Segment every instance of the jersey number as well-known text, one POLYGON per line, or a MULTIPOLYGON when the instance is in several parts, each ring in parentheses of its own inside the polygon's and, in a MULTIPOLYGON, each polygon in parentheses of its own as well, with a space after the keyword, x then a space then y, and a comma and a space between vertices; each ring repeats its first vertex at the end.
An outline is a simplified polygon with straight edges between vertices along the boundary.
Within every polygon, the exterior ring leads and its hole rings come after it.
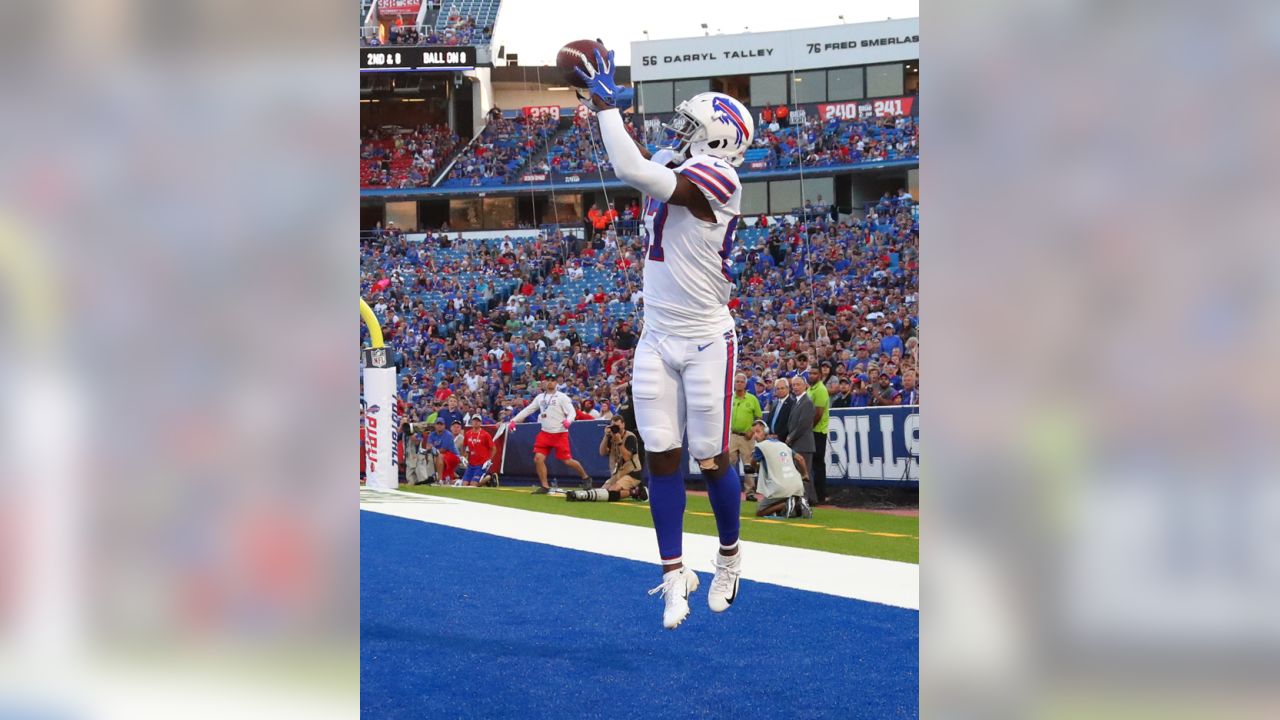
POLYGON ((656 208, 656 214, 653 224, 654 229, 652 239, 646 235, 645 245, 648 260, 660 262, 664 262, 664 253, 662 245, 664 227, 668 213, 668 203, 653 203, 656 208))
POLYGON ((734 239, 734 234, 741 216, 735 216, 729 221, 722 244, 721 250, 719 254, 722 260, 721 267, 722 274, 727 283, 733 284, 733 278, 731 272, 732 267, 730 256, 734 239))

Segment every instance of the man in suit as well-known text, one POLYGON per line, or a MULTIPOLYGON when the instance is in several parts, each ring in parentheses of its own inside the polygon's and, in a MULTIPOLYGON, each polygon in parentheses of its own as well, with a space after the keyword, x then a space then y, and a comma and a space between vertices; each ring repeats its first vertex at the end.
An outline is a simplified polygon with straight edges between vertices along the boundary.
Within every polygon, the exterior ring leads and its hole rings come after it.
POLYGON ((768 426, 769 435, 777 439, 784 439, 787 433, 789 418, 795 399, 790 396, 788 381, 784 378, 778 378, 774 383, 774 396, 769 409, 765 416, 768 426))
POLYGON ((790 392, 795 400, 790 412, 784 441, 791 449, 792 453, 803 466, 805 496, 811 507, 817 504, 816 494, 812 481, 813 454, 815 450, 813 431, 815 420, 815 407, 807 392, 808 384, 804 376, 799 374, 790 379, 790 392))

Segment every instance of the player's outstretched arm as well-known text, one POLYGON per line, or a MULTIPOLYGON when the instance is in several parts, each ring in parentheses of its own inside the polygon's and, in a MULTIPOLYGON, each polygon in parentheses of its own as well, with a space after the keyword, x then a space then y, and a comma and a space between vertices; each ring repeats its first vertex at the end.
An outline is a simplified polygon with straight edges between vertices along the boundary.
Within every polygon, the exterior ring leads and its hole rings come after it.
POLYGON ((619 179, 646 194, 664 202, 670 200, 676 189, 678 176, 671 170, 644 157, 626 130, 620 111, 615 108, 608 108, 598 112, 598 117, 605 149, 619 179))
POLYGON ((614 68, 612 51, 607 60, 596 54, 596 73, 589 76, 578 69, 578 73, 588 85, 592 96, 592 102, 597 111, 603 141, 609 158, 619 179, 634 188, 661 201, 689 208, 694 216, 704 221, 713 222, 717 219, 704 194, 689 180, 661 164, 647 160, 626 130, 618 105, 619 96, 625 97, 625 88, 619 88, 613 78, 614 68))
POLYGON ((647 195, 675 205, 686 207, 699 219, 713 223, 716 218, 705 195, 688 179, 661 164, 645 159, 626 130, 620 112, 615 108, 608 108, 598 113, 602 137, 609 158, 619 179, 647 195))
POLYGON ((653 160, 653 155, 649 151, 646 146, 639 141, 633 138, 633 140, 638 150, 642 156, 647 160, 653 160))

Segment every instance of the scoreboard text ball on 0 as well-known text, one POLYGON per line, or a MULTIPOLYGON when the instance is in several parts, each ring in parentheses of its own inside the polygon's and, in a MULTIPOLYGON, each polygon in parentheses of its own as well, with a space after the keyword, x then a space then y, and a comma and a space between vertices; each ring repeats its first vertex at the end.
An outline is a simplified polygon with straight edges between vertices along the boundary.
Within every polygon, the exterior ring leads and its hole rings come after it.
POLYGON ((408 71, 473 69, 476 64, 476 48, 472 46, 445 46, 411 47, 382 46, 371 48, 361 48, 361 71, 408 71))

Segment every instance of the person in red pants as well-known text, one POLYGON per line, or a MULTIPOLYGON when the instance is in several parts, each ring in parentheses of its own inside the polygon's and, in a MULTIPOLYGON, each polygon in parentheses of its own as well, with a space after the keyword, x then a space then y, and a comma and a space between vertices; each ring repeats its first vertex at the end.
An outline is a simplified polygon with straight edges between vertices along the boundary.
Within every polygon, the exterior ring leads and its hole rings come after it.
POLYGON ((427 441, 438 453, 436 458, 437 482, 443 484, 451 484, 455 478, 456 469, 461 462, 456 450, 454 436, 446 429, 444 421, 437 419, 434 424, 435 430, 427 436, 427 441))
POLYGON ((513 418, 508 425, 508 431, 514 431, 517 423, 536 411, 539 415, 540 430, 535 441, 534 450, 535 469, 541 486, 534 489, 534 494, 544 494, 549 492, 546 463, 547 456, 553 453, 566 465, 580 476, 583 489, 590 489, 592 485, 590 477, 580 463, 571 456, 568 431, 576 415, 572 402, 569 397, 557 389, 557 380, 554 375, 547 375, 543 382, 543 392, 513 418))

